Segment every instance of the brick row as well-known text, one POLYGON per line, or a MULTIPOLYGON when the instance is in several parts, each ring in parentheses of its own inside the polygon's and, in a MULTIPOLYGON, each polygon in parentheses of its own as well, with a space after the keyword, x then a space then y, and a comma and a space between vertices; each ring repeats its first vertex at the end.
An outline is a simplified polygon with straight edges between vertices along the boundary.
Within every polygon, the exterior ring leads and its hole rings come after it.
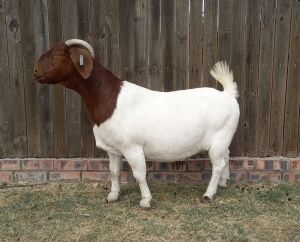
MULTIPOLYGON (((0 182, 7 182, 22 183, 26 182, 31 183, 37 183, 51 181, 78 181, 80 180, 105 182, 110 180, 110 173, 107 171, 53 171, 49 172, 43 171, 0 171, 0 182)), ((258 182, 265 181, 278 183, 281 182, 300 181, 300 172, 262 171, 230 171, 230 179, 234 181, 245 181, 258 182)), ((169 172, 153 171, 147 173, 147 180, 157 182, 184 182, 209 181, 211 177, 211 171, 186 172, 174 171, 169 172)), ((122 171, 120 178, 121 182, 133 182, 134 179, 131 171, 122 171)))

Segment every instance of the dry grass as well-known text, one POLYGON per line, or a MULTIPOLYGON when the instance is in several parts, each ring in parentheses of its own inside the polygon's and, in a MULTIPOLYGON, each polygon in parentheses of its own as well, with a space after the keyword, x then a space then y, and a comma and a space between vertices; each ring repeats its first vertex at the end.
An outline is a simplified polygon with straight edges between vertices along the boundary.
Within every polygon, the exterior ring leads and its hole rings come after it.
POLYGON ((49 184, 30 187, 4 188, 0 189, 0 241, 300 241, 300 183, 276 185, 262 185, 232 184, 228 189, 220 189, 214 201, 208 204, 201 202, 201 197, 207 185, 191 184, 150 184, 151 189, 154 200, 152 208, 146 211, 139 208, 140 193, 137 184, 123 185, 121 198, 118 202, 111 204, 105 203, 105 198, 108 192, 108 183, 93 189, 91 184, 80 183, 72 184, 62 183, 64 184, 49 184))

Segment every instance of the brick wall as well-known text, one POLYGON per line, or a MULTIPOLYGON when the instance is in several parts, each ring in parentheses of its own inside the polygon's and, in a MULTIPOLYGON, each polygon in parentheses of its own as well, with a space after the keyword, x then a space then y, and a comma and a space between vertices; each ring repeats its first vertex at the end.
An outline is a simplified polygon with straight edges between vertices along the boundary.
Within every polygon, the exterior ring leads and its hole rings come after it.
MULTIPOLYGON (((74 181, 84 180, 89 181, 108 181, 110 177, 109 168, 109 161, 106 159, 0 159, 0 181, 17 183, 28 182, 32 183, 39 182, 67 180, 74 181)), ((255 181, 286 182, 300 180, 300 158, 295 159, 281 158, 269 158, 265 159, 253 158, 234 158, 230 160, 230 175, 232 180, 242 181, 243 180, 255 181)), ((147 161, 147 168, 148 172, 147 179, 150 181, 170 181, 174 182, 185 181, 209 181, 211 174, 211 165, 208 159, 192 159, 184 162, 166 163, 160 163, 147 161)), ((129 182, 133 181, 131 170, 127 162, 123 160, 122 165, 121 182, 129 182)))

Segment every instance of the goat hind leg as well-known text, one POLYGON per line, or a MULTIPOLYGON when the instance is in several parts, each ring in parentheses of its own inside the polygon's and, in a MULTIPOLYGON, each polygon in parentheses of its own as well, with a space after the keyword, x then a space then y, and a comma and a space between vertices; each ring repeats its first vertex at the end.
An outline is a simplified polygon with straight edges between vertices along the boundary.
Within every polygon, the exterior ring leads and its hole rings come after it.
POLYGON ((224 158, 225 162, 225 166, 221 174, 218 185, 221 187, 227 187, 227 181, 230 177, 229 166, 229 153, 230 153, 228 149, 227 150, 225 153, 224 158))

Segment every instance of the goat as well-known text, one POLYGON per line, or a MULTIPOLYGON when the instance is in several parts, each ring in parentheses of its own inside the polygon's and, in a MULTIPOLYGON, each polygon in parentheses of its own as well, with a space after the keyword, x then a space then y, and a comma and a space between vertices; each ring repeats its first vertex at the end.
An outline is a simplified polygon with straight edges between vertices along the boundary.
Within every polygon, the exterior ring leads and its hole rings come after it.
POLYGON ((118 200, 120 188, 119 180, 121 157, 125 157, 132 169, 134 177, 139 184, 142 198, 139 205, 144 208, 150 207, 151 195, 146 180, 146 166, 145 159, 163 162, 172 162, 189 158, 203 150, 207 150, 212 164, 212 176, 207 189, 202 198, 207 201, 212 200, 218 185, 226 188, 226 183, 229 178, 229 146, 237 127, 240 113, 238 103, 236 99, 238 96, 237 85, 233 80, 233 75, 225 62, 217 62, 210 72, 215 79, 222 84, 224 91, 219 91, 213 88, 199 88, 167 92, 153 91, 118 78, 98 63, 94 58, 93 48, 87 42, 77 39, 72 39, 58 44, 41 56, 35 66, 33 76, 35 80, 41 83, 55 84, 59 83, 79 93, 84 100, 94 123, 93 130, 96 146, 108 152, 110 162, 109 166, 111 174, 111 190, 107 198, 109 202, 118 200))

